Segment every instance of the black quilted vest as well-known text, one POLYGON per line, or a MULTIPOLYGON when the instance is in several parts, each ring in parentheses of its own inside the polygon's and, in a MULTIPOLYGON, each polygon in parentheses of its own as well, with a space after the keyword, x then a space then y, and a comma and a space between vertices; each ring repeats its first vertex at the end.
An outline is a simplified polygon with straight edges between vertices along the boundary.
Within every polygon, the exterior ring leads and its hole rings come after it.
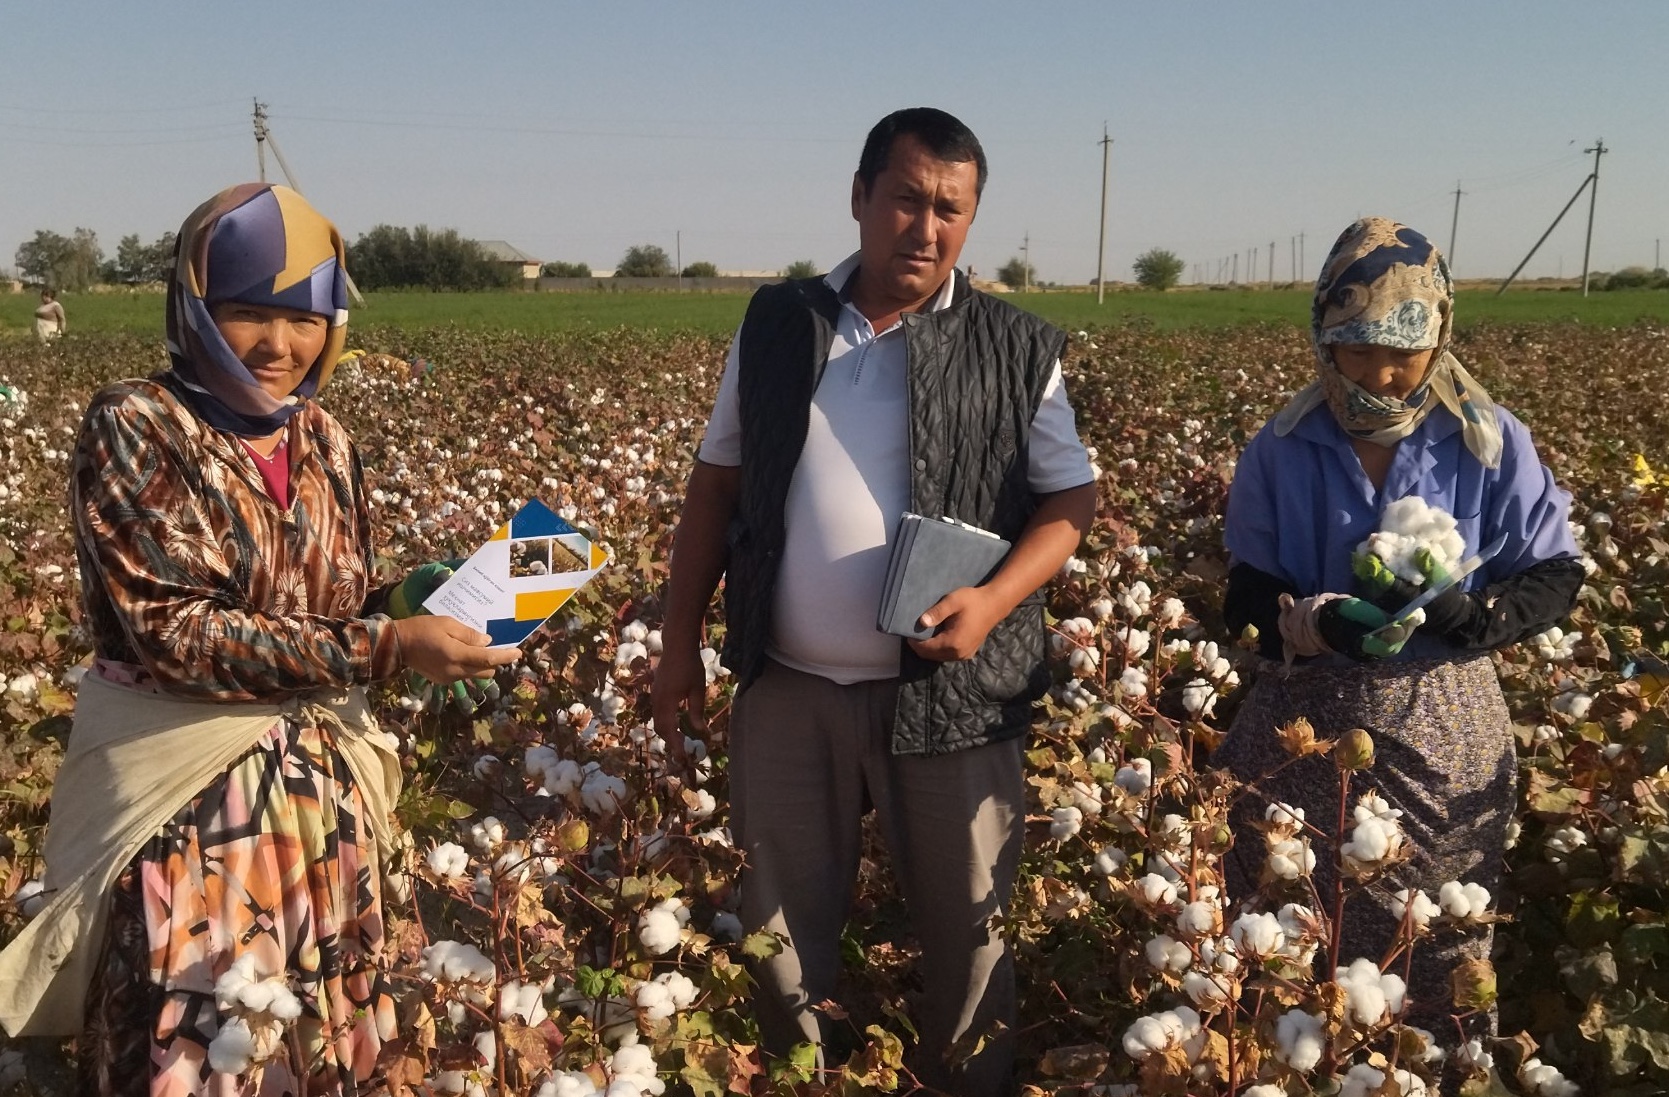
MULTIPOLYGON (((952 516, 1015 541, 1037 505, 1027 482, 1029 430, 1065 334, 1031 314, 970 288, 958 272, 952 303, 944 310, 903 316, 907 351, 912 510, 929 517, 952 516)), ((741 483, 737 512, 730 529, 725 593, 726 615, 725 661, 744 690, 762 671, 785 529, 784 502, 806 438, 812 397, 826 364, 841 304, 823 278, 812 278, 763 287, 752 297, 741 332, 738 381, 742 427, 741 483)), ((966 662, 936 663, 921 659, 902 641, 900 690, 892 748, 897 754, 940 754, 1024 735, 1031 723, 1034 704, 1048 686, 1042 594, 1034 594, 994 627, 977 654, 966 662)))

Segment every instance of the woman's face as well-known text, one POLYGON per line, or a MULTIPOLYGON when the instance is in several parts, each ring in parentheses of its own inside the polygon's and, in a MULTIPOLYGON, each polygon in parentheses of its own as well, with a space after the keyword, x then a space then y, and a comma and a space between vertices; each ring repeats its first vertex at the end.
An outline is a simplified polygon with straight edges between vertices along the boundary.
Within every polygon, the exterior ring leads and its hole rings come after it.
POLYGON ((1345 378, 1376 396, 1406 400, 1421 384, 1436 353, 1436 349, 1410 350, 1367 344, 1342 344, 1331 347, 1334 364, 1345 378))
POLYGON ((328 334, 328 320, 319 314, 296 309, 231 301, 214 305, 211 314, 218 330, 230 348, 266 392, 280 400, 287 398, 303 381, 323 350, 328 334))

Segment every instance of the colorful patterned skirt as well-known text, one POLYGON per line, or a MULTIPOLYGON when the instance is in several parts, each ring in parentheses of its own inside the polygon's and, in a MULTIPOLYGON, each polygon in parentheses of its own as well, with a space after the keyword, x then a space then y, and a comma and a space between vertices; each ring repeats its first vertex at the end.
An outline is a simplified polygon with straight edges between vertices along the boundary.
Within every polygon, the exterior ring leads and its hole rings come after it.
POLYGON ((380 873, 372 862, 370 831, 348 765, 327 732, 281 719, 248 753, 181 810, 126 868, 114 897, 102 954, 88 998, 86 1030, 78 1048, 83 1094, 179 1097, 198 1094, 296 1094, 326 1095, 354 1094, 372 1077, 382 1043, 395 1037, 394 1000, 378 963, 384 940, 380 873), (213 992, 216 980, 246 953, 253 953, 260 977, 284 974, 304 1009, 277 1059, 240 1077, 211 1069, 207 1051, 221 1024, 213 992))
MULTIPOLYGON (((1352 896, 1345 908, 1341 964, 1362 956, 1380 962, 1401 925, 1391 908, 1391 894, 1404 887, 1424 888, 1433 900, 1440 885, 1448 881, 1476 882, 1497 895, 1508 828, 1515 802, 1515 757, 1509 717, 1492 660, 1486 655, 1455 662, 1427 660, 1285 670, 1275 663, 1262 670, 1211 763, 1255 784, 1259 792, 1243 795, 1234 812, 1235 845, 1225 864, 1230 895, 1241 900, 1257 890, 1265 856, 1263 837, 1253 826, 1273 799, 1304 809, 1308 822, 1330 836, 1337 828, 1339 775, 1331 757, 1313 755, 1293 763, 1276 736, 1277 729, 1302 715, 1313 723, 1318 737, 1331 738, 1357 727, 1368 730, 1376 744, 1372 768, 1352 774, 1350 802, 1371 787, 1404 813, 1400 820, 1413 857, 1391 871, 1388 879, 1352 896)), ((1455 1043, 1448 974, 1464 958, 1489 956, 1491 933, 1481 929, 1462 934, 1449 929, 1418 943, 1407 975, 1410 1003, 1405 1020, 1436 1033, 1445 1047, 1455 1043)), ((1318 893, 1330 904, 1337 876, 1330 843, 1316 842, 1313 878, 1318 893)), ((1481 1017, 1471 1029, 1487 1028, 1490 1020, 1481 1017)))

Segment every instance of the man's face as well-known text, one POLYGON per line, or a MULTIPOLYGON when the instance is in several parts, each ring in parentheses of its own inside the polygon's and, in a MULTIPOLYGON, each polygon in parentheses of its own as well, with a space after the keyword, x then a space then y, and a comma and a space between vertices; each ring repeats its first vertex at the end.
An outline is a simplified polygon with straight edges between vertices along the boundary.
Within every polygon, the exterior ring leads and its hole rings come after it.
POLYGON ((938 290, 957 263, 976 210, 977 167, 973 161, 954 162, 937 159, 914 138, 906 134, 895 139, 885 167, 866 191, 861 179, 854 178, 851 209, 860 229, 861 275, 865 293, 907 309, 917 307, 938 290))

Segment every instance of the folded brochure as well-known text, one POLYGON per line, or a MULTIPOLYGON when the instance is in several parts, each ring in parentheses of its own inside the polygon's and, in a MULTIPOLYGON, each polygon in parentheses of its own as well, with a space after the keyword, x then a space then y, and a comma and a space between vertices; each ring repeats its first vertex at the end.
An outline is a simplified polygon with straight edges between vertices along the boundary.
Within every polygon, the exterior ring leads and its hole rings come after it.
POLYGON ((908 512, 901 517, 890 560, 876 627, 885 633, 918 639, 930 638, 936 629, 920 627, 919 617, 952 590, 984 583, 997 570, 1011 547, 1009 542, 988 531, 948 518, 936 520, 908 512))
POLYGON ((432 614, 449 616, 492 637, 491 646, 515 646, 529 637, 606 564, 608 554, 540 501, 530 500, 423 603, 432 614))

